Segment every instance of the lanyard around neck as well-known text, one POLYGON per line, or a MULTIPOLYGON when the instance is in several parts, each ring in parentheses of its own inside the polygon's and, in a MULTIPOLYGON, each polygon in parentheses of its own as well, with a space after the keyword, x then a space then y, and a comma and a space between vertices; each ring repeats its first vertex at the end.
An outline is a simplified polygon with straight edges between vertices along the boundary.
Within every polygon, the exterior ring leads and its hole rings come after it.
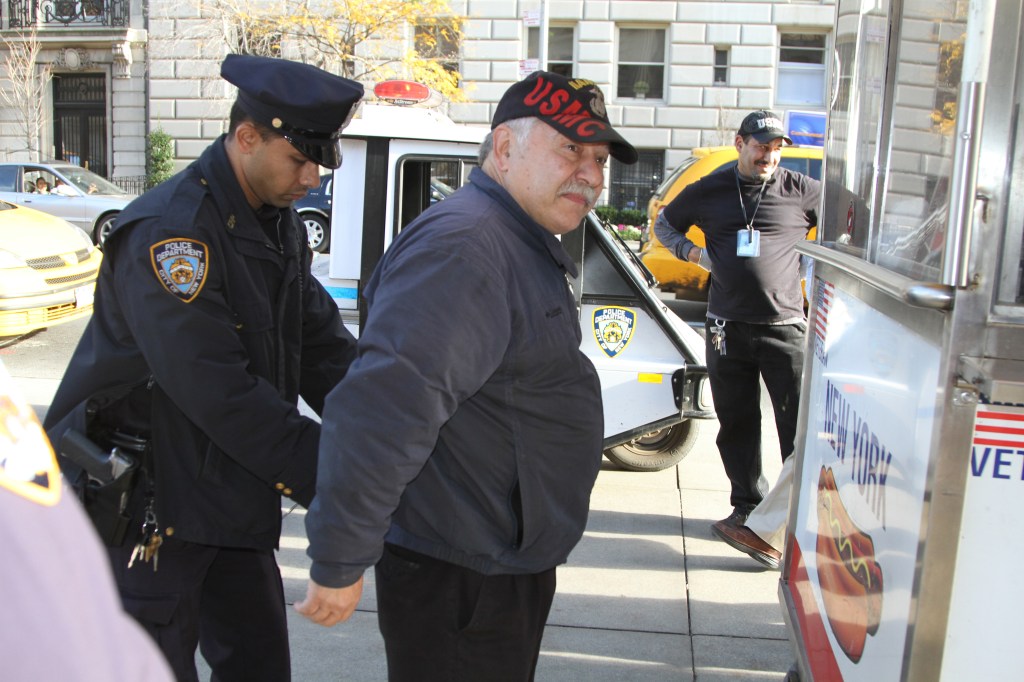
POLYGON ((752 213, 748 219, 741 187, 738 169, 734 169, 739 201, 746 227, 752 234, 753 230, 753 222, 762 199, 767 184, 768 178, 763 181, 756 200, 752 213))

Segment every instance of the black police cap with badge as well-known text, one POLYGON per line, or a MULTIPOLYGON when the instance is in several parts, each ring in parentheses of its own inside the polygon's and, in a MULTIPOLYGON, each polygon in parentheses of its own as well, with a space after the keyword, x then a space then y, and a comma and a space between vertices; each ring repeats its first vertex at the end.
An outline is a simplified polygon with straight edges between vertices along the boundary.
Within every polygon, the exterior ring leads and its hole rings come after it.
POLYGON ((341 165, 341 133, 355 112, 364 90, 360 83, 332 74, 313 66, 283 59, 231 54, 221 64, 221 77, 238 87, 238 104, 257 122, 280 134, 309 159, 322 166, 334 169, 341 165))

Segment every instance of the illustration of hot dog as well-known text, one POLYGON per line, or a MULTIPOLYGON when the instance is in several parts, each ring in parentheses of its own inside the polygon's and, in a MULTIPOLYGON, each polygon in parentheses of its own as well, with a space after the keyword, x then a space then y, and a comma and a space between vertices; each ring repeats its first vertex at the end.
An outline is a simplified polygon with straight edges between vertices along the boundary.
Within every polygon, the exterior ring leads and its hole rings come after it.
POLYGON ((873 541, 870 536, 859 530, 847 513, 839 494, 831 468, 822 467, 819 477, 817 507, 819 525, 817 543, 817 566, 819 581, 827 619, 839 646, 852 662, 857 663, 863 654, 867 636, 876 634, 881 618, 883 577, 881 568, 875 560, 873 541))

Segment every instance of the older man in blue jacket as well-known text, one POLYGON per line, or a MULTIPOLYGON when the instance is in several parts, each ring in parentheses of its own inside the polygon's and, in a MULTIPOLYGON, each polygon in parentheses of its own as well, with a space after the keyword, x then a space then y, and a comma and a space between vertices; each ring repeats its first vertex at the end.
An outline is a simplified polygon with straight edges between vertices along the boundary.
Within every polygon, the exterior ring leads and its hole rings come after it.
POLYGON ((350 616, 360 598, 363 572, 375 563, 380 628, 385 640, 390 680, 531 680, 555 586, 555 571, 581 537, 602 452, 603 420, 599 380, 592 364, 579 350, 581 335, 575 303, 566 279, 576 268, 556 237, 577 228, 602 191, 608 155, 627 163, 636 162, 636 150, 609 126, 600 89, 592 82, 539 71, 509 89, 499 104, 469 184, 407 226, 385 255, 366 288, 368 315, 355 363, 325 405, 317 495, 306 519, 312 565, 308 596, 296 608, 313 621, 329 626, 350 616))

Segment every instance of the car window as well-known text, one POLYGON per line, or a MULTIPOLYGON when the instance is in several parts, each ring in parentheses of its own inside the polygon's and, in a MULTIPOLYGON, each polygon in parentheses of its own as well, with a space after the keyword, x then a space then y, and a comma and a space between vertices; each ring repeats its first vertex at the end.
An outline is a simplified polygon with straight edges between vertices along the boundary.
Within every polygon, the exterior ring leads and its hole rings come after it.
POLYGON ((780 165, 792 171, 798 172, 820 180, 821 176, 821 160, 817 159, 788 157, 783 156, 780 165))
POLYGON ((810 176, 820 180, 822 176, 822 159, 809 159, 809 174, 810 176))
POLYGON ((51 194, 56 185, 56 176, 46 168, 34 166, 24 166, 24 179, 27 191, 43 194, 51 194))
POLYGON ((655 191, 655 196, 660 200, 664 200, 668 191, 674 184, 677 179, 681 176, 683 172, 697 161, 700 157, 690 156, 679 165, 658 187, 655 191))
POLYGON ((711 172, 714 172, 719 170, 733 168, 737 165, 738 161, 737 159, 732 159, 720 165, 711 172))
POLYGON ((99 194, 104 195, 127 196, 126 192, 119 187, 93 172, 77 166, 57 166, 56 169, 63 174, 70 183, 86 194, 99 194))
POLYGON ((0 168, 0 191, 13 192, 19 190, 16 186, 18 174, 18 166, 4 166, 0 168))

